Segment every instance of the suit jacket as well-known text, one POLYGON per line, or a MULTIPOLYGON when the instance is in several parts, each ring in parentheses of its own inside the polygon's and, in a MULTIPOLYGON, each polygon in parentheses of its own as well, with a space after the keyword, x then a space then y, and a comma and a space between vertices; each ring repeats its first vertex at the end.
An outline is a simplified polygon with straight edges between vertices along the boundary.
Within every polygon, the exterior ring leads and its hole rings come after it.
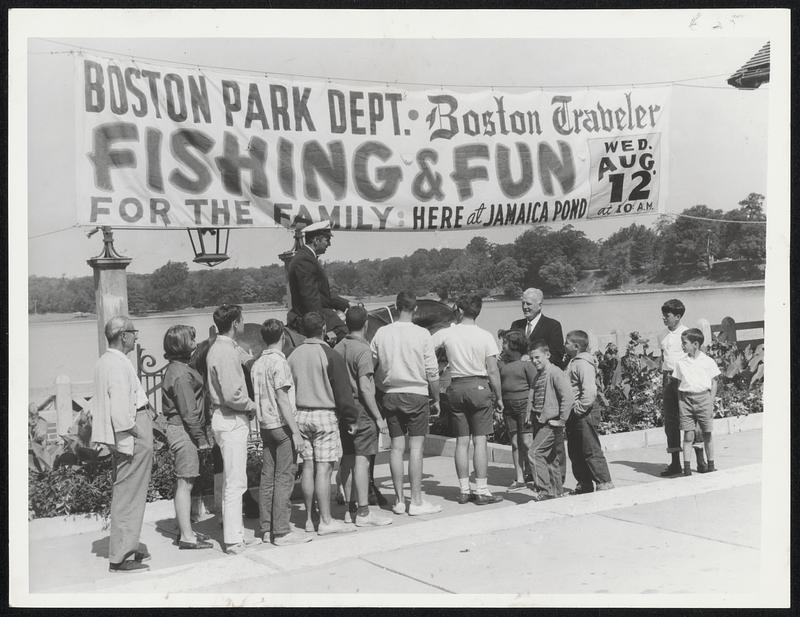
POLYGON ((109 349, 97 361, 94 374, 95 390, 92 412, 92 432, 91 441, 114 446, 122 454, 133 454, 133 435, 127 432, 135 425, 137 408, 148 401, 130 360, 125 355, 116 350, 109 349))
POLYGON ((288 275, 292 309, 301 316, 312 311, 318 311, 325 308, 345 311, 349 306, 347 300, 335 295, 331 295, 328 279, 319 261, 310 248, 303 246, 293 257, 288 268, 288 275))
MULTIPOLYGON (((537 324, 528 338, 529 344, 537 340, 543 340, 548 344, 550 351, 550 361, 563 370, 566 366, 565 358, 564 337, 560 322, 542 314, 537 324)), ((527 324, 527 319, 523 318, 512 322, 509 330, 516 330, 524 332, 527 324)))

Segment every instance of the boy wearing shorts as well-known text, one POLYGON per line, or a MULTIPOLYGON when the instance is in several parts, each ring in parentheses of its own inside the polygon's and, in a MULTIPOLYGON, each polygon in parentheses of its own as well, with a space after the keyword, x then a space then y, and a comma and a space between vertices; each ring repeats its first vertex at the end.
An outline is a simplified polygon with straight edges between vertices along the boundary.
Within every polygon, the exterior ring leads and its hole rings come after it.
POLYGON ((568 452, 572 465, 573 474, 577 481, 576 494, 605 490, 614 488, 606 460, 602 450, 596 428, 599 417, 599 411, 594 404, 597 395, 596 376, 597 363, 595 357, 587 351, 589 343, 588 334, 581 330, 573 330, 567 334, 565 344, 566 354, 570 359, 566 370, 572 389, 574 401, 572 411, 566 423, 566 434, 568 446, 568 452))
POLYGON ((296 409, 294 385, 290 367, 282 351, 284 339, 283 325, 278 319, 267 319, 261 327, 261 336, 267 347, 252 365, 251 372, 256 410, 263 446, 263 458, 259 492, 260 529, 264 542, 271 542, 278 546, 308 542, 312 537, 292 530, 290 523, 291 504, 290 499, 294 485, 296 470, 296 453, 303 448, 303 440, 295 419, 296 409))
POLYGON ((346 363, 349 379, 355 405, 358 410, 358 419, 353 433, 349 432, 346 426, 339 427, 343 453, 340 468, 341 480, 348 508, 344 522, 353 522, 358 526, 381 526, 391 524, 391 519, 369 509, 370 458, 378 454, 378 431, 386 425, 381 416, 375 399, 374 370, 370 348, 364 337, 364 328, 367 318, 367 310, 362 306, 353 306, 346 311, 345 320, 349 333, 334 347, 346 363))
MULTIPOLYGON (((679 299, 669 299, 661 308, 663 322, 667 329, 659 338, 663 378, 662 383, 663 419, 667 442, 667 450, 671 456, 671 463, 659 474, 663 477, 680 475, 682 471, 680 463, 681 441, 678 405, 678 381, 672 376, 676 363, 685 356, 682 346, 681 336, 688 328, 680 322, 685 312, 685 305, 679 299)), ((704 470, 705 466, 702 442, 699 432, 695 443, 698 471, 704 470)))
POLYGON ((493 406, 501 413, 503 409, 499 372, 497 366, 498 349, 494 337, 487 331, 477 326, 476 321, 482 309, 481 295, 473 294, 461 298, 457 304, 460 317, 459 323, 437 331, 433 336, 434 349, 443 347, 446 351, 452 378, 447 394, 456 430, 455 467, 460 487, 459 504, 465 504, 471 501, 478 505, 486 505, 502 501, 502 497, 491 493, 488 488, 488 456, 487 435, 493 434, 493 406), (469 462, 468 451, 471 440, 474 446, 473 459, 475 478, 474 488, 469 483, 469 462))
POLYGON ((330 508, 330 484, 333 465, 341 457, 341 448, 339 426, 344 425, 348 431, 354 432, 359 413, 354 403, 346 365, 342 357, 331 348, 324 339, 325 321, 320 313, 313 311, 303 316, 303 327, 308 338, 292 352, 288 359, 296 389, 297 423, 304 441, 302 450, 303 468, 301 483, 307 515, 306 532, 313 532, 312 510, 315 497, 319 508, 320 520, 317 530, 320 535, 354 531, 354 527, 332 519, 330 508))
POLYGON ((503 347, 502 360, 498 360, 503 404, 503 415, 512 448, 512 457, 515 473, 515 479, 508 488, 508 492, 517 492, 526 488, 526 477, 530 472, 528 452, 533 440, 533 430, 531 420, 531 392, 537 373, 531 362, 521 360, 522 355, 527 353, 527 341, 523 332, 513 330, 506 333, 503 339, 503 347))
POLYGON ((715 471, 712 431, 713 427, 713 409, 717 388, 717 382, 720 371, 715 361, 700 350, 704 340, 702 332, 696 328, 691 328, 682 333, 682 344, 686 357, 677 362, 673 374, 678 383, 678 399, 680 427, 684 432, 683 446, 684 476, 691 476, 691 451, 695 439, 696 425, 702 432, 707 464, 704 470, 697 469, 702 473, 715 471))
POLYGON ((538 371, 533 390, 533 406, 532 413, 537 425, 533 442, 529 451, 529 460, 534 473, 533 500, 540 501, 560 497, 563 491, 563 484, 561 462, 564 457, 564 428, 573 406, 573 394, 568 378, 562 370, 550 362, 550 351, 546 342, 540 340, 534 342, 530 349, 531 362, 538 371))
POLYGON ((397 296, 395 305, 400 314, 396 321, 377 330, 370 346, 376 370, 376 384, 382 394, 380 401, 386 419, 391 440, 390 467, 395 494, 395 503, 392 509, 395 514, 401 515, 407 512, 412 516, 433 514, 442 510, 441 506, 427 501, 422 497, 423 449, 425 436, 428 432, 431 406, 439 408, 439 382, 438 365, 432 343, 432 337, 427 330, 413 323, 413 318, 417 304, 416 296, 410 292, 400 292, 397 296), (406 434, 409 448, 408 473, 411 491, 411 500, 407 509, 404 497, 404 463, 403 458, 406 447, 406 434))

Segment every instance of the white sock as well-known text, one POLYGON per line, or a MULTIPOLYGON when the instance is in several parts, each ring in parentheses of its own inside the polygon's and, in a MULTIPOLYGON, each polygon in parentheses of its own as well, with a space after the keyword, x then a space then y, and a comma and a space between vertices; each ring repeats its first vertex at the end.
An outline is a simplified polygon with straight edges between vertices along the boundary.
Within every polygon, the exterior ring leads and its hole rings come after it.
POLYGON ((467 478, 459 478, 459 482, 461 493, 465 493, 469 492, 471 487, 470 486, 469 479, 467 478))
POLYGON ((476 492, 479 494, 489 494, 487 482, 487 478, 476 478, 476 492))

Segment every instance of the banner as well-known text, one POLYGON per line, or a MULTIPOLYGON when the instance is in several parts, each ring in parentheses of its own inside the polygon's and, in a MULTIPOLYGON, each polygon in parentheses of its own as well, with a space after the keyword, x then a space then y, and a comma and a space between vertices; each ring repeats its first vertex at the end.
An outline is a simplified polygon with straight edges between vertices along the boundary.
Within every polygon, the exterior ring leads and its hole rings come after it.
POLYGON ((298 217, 313 221, 329 219, 335 229, 417 231, 530 225, 663 212, 667 185, 669 88, 529 90, 402 88, 386 84, 359 84, 277 78, 263 74, 229 73, 80 55, 76 56, 77 168, 78 224, 121 228, 292 227, 298 217))

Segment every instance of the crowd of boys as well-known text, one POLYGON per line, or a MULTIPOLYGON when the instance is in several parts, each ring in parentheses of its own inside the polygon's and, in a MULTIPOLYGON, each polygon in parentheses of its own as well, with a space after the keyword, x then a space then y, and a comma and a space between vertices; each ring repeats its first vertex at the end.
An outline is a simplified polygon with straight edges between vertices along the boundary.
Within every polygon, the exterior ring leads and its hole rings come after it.
MULTIPOLYGON (((456 323, 432 333, 413 323, 417 297, 403 291, 396 297, 397 319, 377 331, 370 343, 364 336, 367 312, 362 306, 348 307, 344 318, 349 333, 332 348, 325 339, 326 319, 316 310, 301 317, 306 339, 287 357, 283 354, 284 326, 278 319, 267 319, 260 329, 266 348, 251 366, 253 398, 249 398, 237 338, 244 328, 241 306, 223 305, 213 313, 218 334, 207 355, 205 376, 211 428, 223 460, 222 534, 226 552, 237 554, 247 549, 242 522, 242 496, 247 487, 246 462, 250 419, 257 417, 263 443, 263 463, 259 495, 260 541, 283 545, 307 542, 317 535, 352 532, 358 527, 391 525, 392 517, 369 507, 368 488, 380 431, 387 427, 391 441, 390 466, 395 496, 392 513, 419 516, 441 511, 422 495, 423 446, 431 415, 440 408, 440 377, 436 351, 446 351, 450 383, 444 393, 456 442, 454 461, 460 490, 457 503, 492 504, 503 498, 488 491, 488 436, 494 432, 494 419, 503 419, 511 441, 515 475, 508 492, 530 488, 536 502, 562 496, 566 467, 565 440, 576 483, 575 494, 614 488, 598 436, 597 365, 586 331, 573 330, 557 342, 529 336, 536 323, 501 333, 502 354, 494 337, 475 323, 483 307, 480 295, 468 295, 458 301, 456 323), (298 453, 303 461, 301 484, 306 509, 305 533, 291 529, 290 499, 296 477, 298 453), (348 508, 343 521, 332 518, 330 506, 331 475, 337 462, 348 508), (403 455, 409 449, 410 501, 405 501, 403 455), (473 444, 472 475, 467 454, 473 444)), ((132 347, 136 332, 129 318, 113 318, 105 329, 110 349, 98 363, 94 440, 116 445, 117 470, 111 509, 111 571, 135 571, 146 556, 137 544, 144 504, 140 490, 150 476, 137 471, 153 446, 147 440, 150 411, 132 367, 116 365, 132 347), (123 383, 122 390, 111 392, 114 381, 123 383)), ((686 308, 676 299, 661 307, 667 332, 660 340, 664 375, 664 424, 672 462, 663 475, 691 475, 690 458, 693 445, 698 453, 698 472, 715 471, 711 426, 718 368, 701 350, 703 333, 679 324, 686 308)), ((522 307, 538 304, 540 312, 541 292, 526 289, 522 307)))

